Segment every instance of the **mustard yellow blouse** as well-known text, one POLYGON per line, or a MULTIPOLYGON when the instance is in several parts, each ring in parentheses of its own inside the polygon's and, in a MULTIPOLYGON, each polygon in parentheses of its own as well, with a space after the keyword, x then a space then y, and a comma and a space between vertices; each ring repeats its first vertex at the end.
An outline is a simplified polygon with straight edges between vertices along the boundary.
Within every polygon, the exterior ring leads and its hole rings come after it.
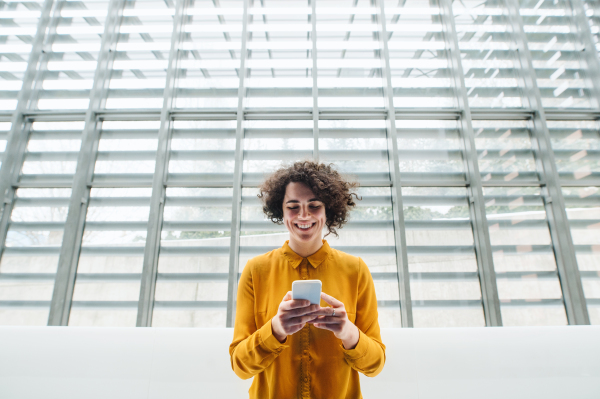
MULTIPOLYGON (((324 239, 322 249, 305 259, 291 250, 287 242, 280 248, 254 258, 249 261, 243 271, 239 282, 234 337, 229 349, 232 368, 241 379, 255 377, 249 392, 252 399, 322 398, 326 399, 345 398, 362 398, 357 370, 370 377, 377 375, 383 368, 385 361, 385 346, 381 341, 376 298, 373 279, 363 259, 332 249, 324 239), (292 281, 304 279, 317 279, 322 281, 322 290, 344 303, 349 318, 359 329, 359 341, 354 349, 346 350, 331 331, 320 329, 308 324, 303 329, 288 337, 282 344, 272 335, 271 320, 276 314, 280 303, 287 292, 291 290, 292 281)), ((321 306, 328 306, 325 302, 321 300, 321 306)))

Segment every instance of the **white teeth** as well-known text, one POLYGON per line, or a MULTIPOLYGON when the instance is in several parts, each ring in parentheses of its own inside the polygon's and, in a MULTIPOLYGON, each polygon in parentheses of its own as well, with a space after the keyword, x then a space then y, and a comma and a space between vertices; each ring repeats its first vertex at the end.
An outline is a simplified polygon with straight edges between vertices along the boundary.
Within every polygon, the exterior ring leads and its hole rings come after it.
POLYGON ((305 225, 298 224, 297 226, 302 229, 307 229, 311 227, 313 225, 309 224, 305 224, 305 225))

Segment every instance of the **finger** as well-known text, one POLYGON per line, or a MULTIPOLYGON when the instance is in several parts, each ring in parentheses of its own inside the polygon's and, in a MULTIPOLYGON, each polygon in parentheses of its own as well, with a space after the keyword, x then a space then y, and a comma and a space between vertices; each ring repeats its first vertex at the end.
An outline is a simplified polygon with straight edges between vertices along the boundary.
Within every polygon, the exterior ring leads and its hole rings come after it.
POLYGON ((290 300, 283 302, 279 305, 282 310, 289 310, 306 307, 310 305, 310 301, 306 300, 290 300))
POLYGON ((317 323, 312 323, 314 327, 321 329, 327 330, 331 331, 331 327, 328 326, 328 325, 317 323))
MULTIPOLYGON (((319 309, 319 305, 310 305, 310 306, 299 308, 288 310, 283 310, 282 313, 282 317, 285 319, 289 319, 295 317, 297 317, 309 314, 313 315, 315 311, 319 309)), ((315 315, 315 317, 317 316, 319 315, 315 315)))
POLYGON ((336 333, 340 331, 340 327, 337 325, 328 324, 318 323, 314 323, 313 326, 317 328, 330 331, 336 333))
POLYGON ((343 317, 347 314, 343 308, 322 307, 319 308, 319 309, 313 312, 313 314, 321 316, 332 316, 333 312, 334 308, 335 310, 335 316, 338 317, 343 317))
POLYGON ((303 328, 305 324, 299 324, 295 325, 292 325, 288 327, 288 333, 286 334, 290 335, 295 333, 299 331, 303 328))
POLYGON ((303 324, 309 321, 315 320, 318 316, 308 315, 303 315, 305 316, 294 317, 287 320, 286 319, 286 324, 292 325, 299 324, 303 324))
POLYGON ((292 292, 290 291, 288 291, 285 296, 284 295, 283 301, 288 301, 292 299, 292 292))
POLYGON ((312 324, 341 324, 343 320, 344 319, 342 319, 338 317, 333 317, 329 316, 331 317, 321 317, 316 319, 312 321, 312 324))
POLYGON ((321 293, 321 297, 325 302, 334 307, 341 307, 345 305, 340 301, 333 297, 323 292, 321 293))

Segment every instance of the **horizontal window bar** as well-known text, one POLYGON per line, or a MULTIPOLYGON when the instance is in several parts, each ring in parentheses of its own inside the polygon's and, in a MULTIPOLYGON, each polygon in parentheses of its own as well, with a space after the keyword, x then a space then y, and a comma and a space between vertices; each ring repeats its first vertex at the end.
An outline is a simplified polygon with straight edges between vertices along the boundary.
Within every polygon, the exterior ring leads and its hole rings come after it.
POLYGON ((91 186, 98 187, 111 187, 112 185, 119 184, 120 186, 141 187, 152 187, 153 174, 144 174, 146 173, 132 174, 123 173, 115 174, 99 174, 95 173, 90 184, 91 186))
POLYGON ((21 301, 13 300, 15 301, 8 300, 0 301, 0 308, 10 308, 29 309, 50 308, 50 301, 21 301))
POLYGON ((144 252, 144 247, 142 246, 137 247, 129 246, 82 246, 81 251, 81 255, 96 256, 143 256, 144 252))
POLYGON ((33 198, 21 197, 17 197, 14 201, 14 207, 64 207, 69 206, 70 198, 66 197, 59 198, 53 197, 39 197, 33 198))
POLYGON ((90 221, 85 223, 85 230, 88 231, 147 231, 147 222, 98 222, 90 221))
MULTIPOLYGON (((188 109, 169 109, 170 116, 177 120, 236 120, 237 114, 236 109, 212 109, 208 108, 188 109)), ((360 109, 328 108, 319 110, 319 119, 367 120, 372 119, 385 120, 387 114, 385 110, 377 109, 360 109)), ((249 120, 264 119, 312 119, 312 109, 308 108, 303 110, 284 109, 278 108, 264 109, 244 109, 244 117, 249 120)), ((461 111, 456 109, 438 110, 413 108, 409 109, 396 109, 396 119, 425 120, 437 119, 444 120, 456 120, 460 118, 461 111)), ((475 109, 471 109, 472 118, 478 120, 527 120, 532 119, 534 111, 527 109, 475 109)), ((160 120, 160 109, 150 109, 145 109, 119 110, 121 109, 100 110, 95 114, 107 120, 160 120)), ((32 118, 39 121, 66 120, 84 120, 86 111, 76 110, 28 110, 22 114, 28 118, 32 118)), ((592 109, 571 109, 567 110, 547 109, 545 113, 548 120, 596 120, 600 118, 600 112, 592 109)), ((0 112, 0 117, 12 118, 12 112, 0 112)))
POLYGON ((133 310, 138 308, 138 301, 72 301, 72 308, 97 309, 129 309, 133 310))
POLYGON ((89 207, 107 207, 130 206, 150 206, 150 197, 91 197, 89 200, 89 207))
POLYGON ((183 221, 185 222, 177 221, 163 221, 162 231, 216 231, 230 231, 231 225, 230 221, 225 222, 211 221, 195 221, 191 222, 183 221))
MULTIPOLYGON (((478 280, 478 272, 410 272, 411 281, 432 281, 445 282, 478 280)), ((228 281, 228 273, 157 273, 157 281, 195 282, 200 281, 228 281)), ((84 282, 117 282, 140 281, 142 273, 77 273, 77 281, 84 282)), ((535 279, 557 279, 557 270, 552 271, 501 272, 496 273, 497 279, 520 279, 524 280, 535 279)), ((56 273, 0 273, 0 281, 55 281, 56 273)), ((378 281, 390 281, 397 280, 398 276, 396 272, 371 272, 372 278, 378 281)), ((592 271, 580 271, 581 277, 587 279, 600 279, 600 272, 592 271)))
POLYGON ((133 161, 152 160, 156 160, 156 151, 110 151, 112 152, 104 151, 98 151, 97 156, 97 161, 133 161))
POLYGON ((470 255, 474 255, 474 246, 407 246, 407 254, 410 256, 447 256, 470 255))
POLYGON ((9 222, 9 229, 13 231, 63 231, 65 223, 63 222, 9 222))
POLYGON ((55 187, 59 188, 66 187, 71 187, 74 175, 72 174, 51 174, 37 175, 21 174, 19 178, 18 185, 20 187, 47 187, 51 188, 55 187))
POLYGON ((19 256, 35 256, 60 255, 60 247, 39 246, 31 246, 27 247, 5 247, 2 255, 19 256))
MULTIPOLYGON (((345 230, 386 230, 393 229, 393 221, 389 220, 363 221, 350 221, 342 227, 345 230)), ((286 231, 285 226, 275 224, 268 220, 262 221, 241 221, 241 231, 258 231, 281 230, 286 231)))
POLYGON ((191 309, 216 308, 227 309, 227 301, 154 301, 154 309, 191 309))
MULTIPOLYGON (((231 207, 232 197, 218 196, 191 196, 189 197, 166 197, 165 206, 197 206, 201 207, 208 206, 231 207)), ((243 197, 243 201, 245 201, 247 197, 243 197)))
POLYGON ((460 229, 471 228, 471 223, 469 219, 462 220, 405 220, 405 228, 408 230, 437 230, 456 229, 460 229))

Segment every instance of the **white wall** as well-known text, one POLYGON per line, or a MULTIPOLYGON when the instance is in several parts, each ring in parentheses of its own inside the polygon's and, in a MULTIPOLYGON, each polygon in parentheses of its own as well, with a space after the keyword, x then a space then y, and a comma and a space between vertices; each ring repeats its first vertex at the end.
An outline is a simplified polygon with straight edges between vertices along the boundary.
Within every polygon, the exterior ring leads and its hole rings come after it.
MULTIPOLYGON (((232 335, 232 329, 93 328, 54 327, 1 327, 0 332, 0 399, 25 398, 78 398, 128 399, 145 398, 246 398, 250 381, 239 380, 230 369, 228 348, 232 335)), ((387 361, 383 372, 376 378, 362 378, 364 398, 434 399, 439 398, 582 399, 600 399, 600 326, 571 326, 564 327, 417 329, 383 329, 382 336, 387 348, 387 361)))

